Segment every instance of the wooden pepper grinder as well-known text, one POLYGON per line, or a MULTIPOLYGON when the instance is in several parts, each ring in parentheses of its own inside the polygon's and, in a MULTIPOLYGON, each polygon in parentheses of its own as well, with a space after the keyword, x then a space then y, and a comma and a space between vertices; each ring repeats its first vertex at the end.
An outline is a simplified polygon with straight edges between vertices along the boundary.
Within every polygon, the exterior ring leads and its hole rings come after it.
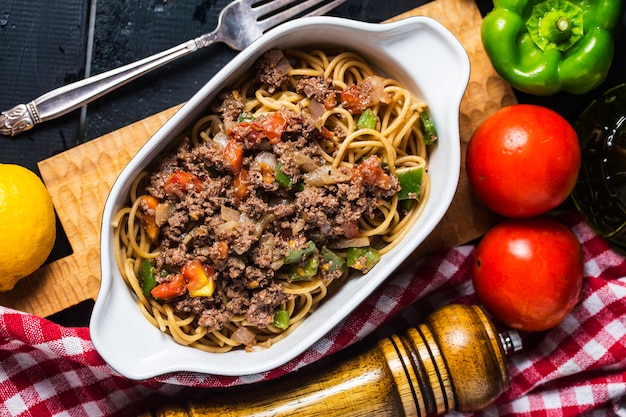
POLYGON ((516 339, 501 335, 480 307, 455 304, 444 307, 430 315, 423 324, 409 330, 402 336, 395 335, 380 341, 368 351, 335 366, 313 374, 297 373, 270 382, 216 391, 207 398, 181 406, 172 406, 155 413, 157 417, 262 416, 275 416, 300 415, 309 417, 364 416, 423 416, 441 414, 454 409, 463 412, 475 411, 487 406, 508 388, 507 354, 517 349, 516 339))

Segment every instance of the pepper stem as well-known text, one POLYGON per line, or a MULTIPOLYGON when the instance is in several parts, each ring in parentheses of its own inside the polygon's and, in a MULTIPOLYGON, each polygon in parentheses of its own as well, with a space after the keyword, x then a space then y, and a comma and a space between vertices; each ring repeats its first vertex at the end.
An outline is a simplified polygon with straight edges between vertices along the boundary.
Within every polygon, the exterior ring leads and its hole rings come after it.
POLYGON ((565 32, 569 30, 570 26, 570 24, 569 19, 568 19, 565 17, 561 17, 557 20, 556 25, 557 29, 561 32, 565 32))
POLYGON ((557 49, 564 52, 576 43, 583 35, 583 11, 577 6, 566 0, 547 0, 537 4, 533 7, 531 15, 526 23, 529 34, 537 46, 542 50, 551 49, 557 49))
POLYGON ((540 24, 540 34, 543 36, 553 44, 559 44, 564 42, 572 36, 572 33, 570 19, 566 16, 559 16, 555 18, 552 16, 546 15, 542 20, 540 24))

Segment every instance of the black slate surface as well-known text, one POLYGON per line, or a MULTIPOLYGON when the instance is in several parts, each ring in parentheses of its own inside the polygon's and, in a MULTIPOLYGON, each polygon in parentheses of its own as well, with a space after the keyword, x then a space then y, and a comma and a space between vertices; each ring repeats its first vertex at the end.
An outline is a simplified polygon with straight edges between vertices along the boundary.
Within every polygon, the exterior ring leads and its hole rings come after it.
MULTIPOLYGON (((84 77, 87 30, 88 2, 81 0, 36 1, 28 2, 13 0, 0 0, 0 109, 7 110, 17 104, 29 101, 48 91, 84 77)), ((79 130, 79 120, 74 114, 52 122, 44 129, 33 130, 18 139, 7 139, 0 136, 0 162, 21 164, 37 172, 36 162, 75 145, 79 130)))
MULTIPOLYGON (((118 0, 99 3, 97 11, 95 45, 93 59, 93 72, 97 73, 132 61, 137 58, 147 56, 192 39, 215 28, 220 10, 228 4, 229 0, 208 0, 184 2, 157 0, 118 0)), ((90 106, 89 115, 88 136, 94 138, 187 100, 237 53, 220 43, 193 54, 154 72, 90 106)), ((374 22, 383 20, 419 6, 425 1, 396 0, 392 2, 370 1, 348 1, 329 14, 374 22)))
MULTIPOLYGON (((92 75, 129 63, 179 44, 215 28, 219 12, 230 0, 117 0, 97 1, 83 0, 35 1, 0 0, 0 109, 5 110, 84 76, 89 32, 90 3, 96 3, 93 26, 93 52, 89 59, 92 75)), ((217 43, 143 77, 94 102, 87 107, 86 123, 81 130, 80 112, 76 111, 57 120, 45 123, 14 139, 0 138, 0 162, 20 163, 35 171, 38 161, 83 142, 100 136, 187 100, 237 52, 217 43)), ((570 120, 574 120, 590 100, 606 87, 626 81, 626 42, 623 34, 618 39, 614 63, 610 76, 600 89, 581 96, 559 95, 549 98, 539 98, 518 93, 520 102, 538 102, 555 108, 570 120)), ((328 14, 372 22, 379 22, 424 4, 426 0, 363 1, 349 0, 328 14)), ((490 0, 476 0, 484 15, 491 7, 490 0)), ((626 26, 626 16, 621 25, 626 26)))
MULTIPOLYGON (((0 99, 0 109, 6 110, 20 103, 25 103, 51 90, 84 77, 90 22, 90 0, 31 1, 0 0, 0 85, 4 86, 0 99)), ((237 53, 222 44, 216 44, 149 74, 90 104, 87 108, 87 117, 83 132, 80 123, 80 111, 75 111, 57 120, 42 124, 16 138, 0 142, 0 162, 19 163, 37 172, 36 162, 83 142, 100 136, 187 100, 237 53)), ((229 0, 176 1, 172 0, 108 0, 96 2, 93 26, 93 51, 89 59, 92 75, 126 64, 177 45, 214 29, 219 13, 229 0)), ((390 2, 351 0, 329 14, 373 22, 378 22, 419 6, 426 1, 395 0, 390 2)))

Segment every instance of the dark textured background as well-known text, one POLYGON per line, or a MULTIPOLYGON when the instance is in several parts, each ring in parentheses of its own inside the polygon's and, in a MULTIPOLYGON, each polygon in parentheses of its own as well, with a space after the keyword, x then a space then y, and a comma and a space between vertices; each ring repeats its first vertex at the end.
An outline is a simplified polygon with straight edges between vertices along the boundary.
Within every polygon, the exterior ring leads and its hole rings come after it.
MULTIPOLYGON (((66 0, 46 1, 0 0, 0 110, 6 110, 19 103, 25 103, 48 91, 84 77, 88 63, 92 75, 126 64, 181 43, 214 29, 219 12, 230 0, 86 0, 66 0), (89 58, 88 41, 92 29, 93 50, 89 58)), ((0 162, 21 164, 37 172, 38 161, 187 100, 236 53, 225 46, 217 43, 143 77, 87 106, 85 120, 81 123, 80 109, 59 119, 44 123, 14 139, 0 138, 0 162)), ((626 52, 624 30, 626 21, 624 17, 612 72, 604 85, 595 91, 581 96, 559 95, 548 98, 539 98, 518 94, 518 99, 523 102, 538 102, 556 109, 573 121, 589 101, 607 87, 626 80, 626 52)), ((367 21, 378 22, 424 4, 425 0, 362 1, 348 0, 330 14, 367 21)), ((491 8, 491 0, 476 0, 483 14, 491 8)))
MULTIPOLYGON (((187 41, 215 28, 219 12, 229 0, 31 0, 0 0, 0 110, 6 110, 19 103, 25 103, 53 89, 83 78, 89 68, 92 75, 123 65, 187 41)), ((80 110, 41 125, 15 138, 0 137, 0 163, 17 163, 37 172, 37 162, 84 142, 93 139, 187 100, 236 53, 223 45, 217 44, 153 72, 88 105, 82 118, 80 110)), ((606 82, 596 90, 581 96, 563 94, 539 98, 517 93, 518 101, 538 103, 554 109, 573 122, 589 102, 605 89, 626 80, 626 12, 623 18, 612 70, 606 82)), ((349 0, 329 14, 372 22, 379 22, 424 4, 426 0, 349 0)), ((59 234, 51 259, 57 259, 72 252, 60 226, 59 234)), ((483 15, 493 6, 490 0, 476 0, 483 15)), ((79 322, 64 322, 71 324, 85 324, 89 308, 79 322)))
MULTIPOLYGON (((86 70, 86 62, 90 62, 92 75, 129 63, 187 41, 215 28, 219 11, 230 1, 226 0, 101 0, 97 1, 83 0, 34 1, 0 0, 0 84, 3 88, 0 97, 0 109, 6 110, 19 103, 25 103, 48 91, 84 77, 86 70), (93 51, 87 61, 90 14, 94 14, 93 35, 93 51), (96 3, 95 11, 91 10, 91 3, 96 3)), ((85 121, 82 127, 79 110, 54 121, 47 122, 16 138, 0 141, 0 162, 20 163, 37 172, 37 161, 83 142, 100 136, 187 100, 236 53, 221 43, 193 54, 145 76, 90 104, 87 108, 85 121)), ((381 1, 356 1, 348 1, 334 11, 334 15, 375 22, 383 20, 416 7, 425 2, 407 0, 381 1)))

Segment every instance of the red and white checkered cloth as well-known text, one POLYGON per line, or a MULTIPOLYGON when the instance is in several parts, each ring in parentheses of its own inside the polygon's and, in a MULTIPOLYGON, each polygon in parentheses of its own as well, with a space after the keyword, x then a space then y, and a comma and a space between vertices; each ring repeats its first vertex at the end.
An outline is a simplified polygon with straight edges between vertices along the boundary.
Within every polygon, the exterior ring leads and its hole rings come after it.
MULTIPOLYGON (((411 268, 399 271, 385 283, 345 321, 300 357, 279 368, 263 374, 243 377, 223 377, 185 373, 170 375, 139 382, 126 379, 108 367, 91 345, 88 328, 65 328, 34 316, 0 306, 0 416, 126 416, 152 410, 171 402, 179 402, 198 395, 199 387, 205 392, 213 387, 235 386, 279 377, 325 357, 372 334, 398 331, 421 322, 432 311, 451 302, 476 303, 469 275, 474 245, 465 245, 432 255, 411 268)), ((509 390, 500 397, 494 405, 478 414, 488 416, 577 416, 582 414, 626 416, 626 259, 592 231, 576 213, 563 213, 558 218, 574 230, 585 249, 585 289, 583 299, 565 321, 550 331, 529 335, 526 349, 512 357, 509 364, 511 381, 509 390)))

